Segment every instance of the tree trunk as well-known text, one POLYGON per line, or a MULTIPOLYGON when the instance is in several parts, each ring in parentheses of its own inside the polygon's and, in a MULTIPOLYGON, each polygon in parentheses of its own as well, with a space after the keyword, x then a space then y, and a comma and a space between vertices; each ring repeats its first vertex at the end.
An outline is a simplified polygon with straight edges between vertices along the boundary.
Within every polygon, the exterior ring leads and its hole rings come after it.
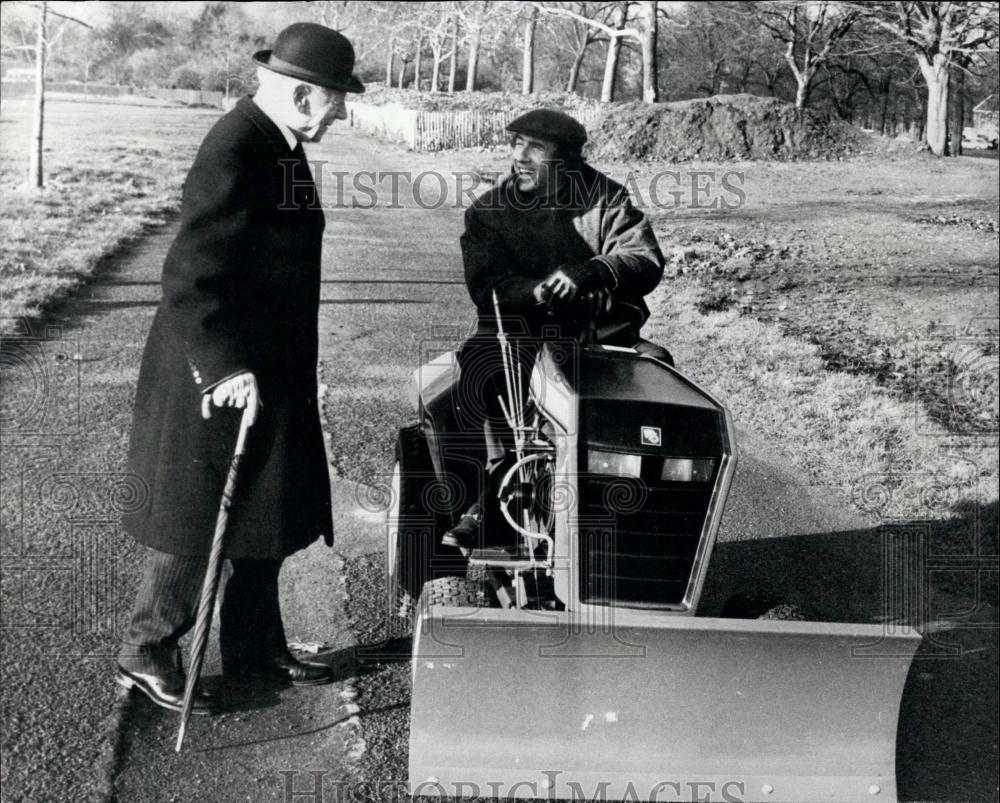
POLYGON ((47 25, 47 2, 43 2, 40 11, 36 45, 36 61, 35 90, 32 127, 31 149, 29 163, 28 188, 42 188, 44 184, 43 177, 43 139, 44 117, 46 49, 47 25))
POLYGON ((773 72, 765 72, 767 89, 770 96, 775 98, 777 95, 777 87, 780 76, 778 70, 773 72))
POLYGON ((744 66, 743 72, 742 72, 739 84, 739 91, 742 93, 748 93, 751 80, 752 63, 747 62, 744 66))
POLYGON ((657 14, 658 4, 657 0, 650 0, 642 5, 647 19, 643 25, 641 46, 642 52, 643 80, 643 100, 647 103, 657 103, 659 99, 657 55, 656 50, 657 44, 658 22, 657 14))
POLYGON ((434 49, 432 58, 433 62, 432 67, 432 72, 430 88, 430 93, 437 93, 439 90, 440 66, 441 60, 440 53, 440 49, 434 49))
POLYGON ((452 20, 452 38, 451 36, 452 46, 449 68, 448 93, 453 94, 455 90, 456 77, 457 55, 458 44, 457 40, 458 32, 458 22, 457 15, 453 15, 452 20))
POLYGON ((477 27, 473 32, 470 43, 467 64, 467 77, 465 91, 470 92, 475 91, 475 85, 477 77, 481 35, 481 30, 477 27))
POLYGON ((586 53, 587 46, 585 44, 577 53, 572 64, 566 87, 566 92, 571 93, 575 92, 579 77, 579 75, 586 53))
POLYGON ((394 39, 390 37, 388 44, 388 50, 386 62, 385 81, 386 86, 391 88, 392 83, 394 60, 394 39))
MULTIPOLYGON (((609 39, 600 100, 604 102, 610 102, 614 100, 616 88, 617 72, 621 47, 621 37, 609 37, 609 39)), ((623 5, 619 4, 615 11, 615 29, 620 30, 625 27, 626 17, 623 5)))
POLYGON ((952 97, 950 123, 951 134, 950 139, 951 146, 949 155, 956 156, 962 156, 962 143, 964 127, 964 85, 965 71, 958 62, 951 76, 952 88, 949 93, 952 97))
POLYGON ((797 84, 795 102, 795 107, 800 110, 805 108, 808 104, 812 80, 813 75, 809 72, 795 74, 797 84))
POLYGON ((890 72, 884 76, 880 82, 881 101, 880 118, 880 134, 884 137, 887 133, 887 123, 889 103, 891 91, 892 73, 890 72))
POLYGON ((400 58, 400 65, 398 73, 398 80, 397 84, 400 89, 404 88, 404 82, 407 64, 407 62, 404 58, 400 58))
POLYGON ((534 94, 534 48, 535 32, 537 21, 537 9, 533 8, 530 16, 526 22, 524 31, 523 46, 522 77, 522 94, 527 95, 534 94))
POLYGON ((946 58, 943 54, 936 54, 932 63, 922 54, 918 54, 918 62, 927 86, 927 103, 925 137, 932 153, 937 156, 944 156, 947 131, 948 90, 948 72, 946 58))
POLYGON ((418 93, 420 90, 422 58, 422 35, 418 35, 417 44, 416 42, 415 61, 414 84, 414 88, 418 93))

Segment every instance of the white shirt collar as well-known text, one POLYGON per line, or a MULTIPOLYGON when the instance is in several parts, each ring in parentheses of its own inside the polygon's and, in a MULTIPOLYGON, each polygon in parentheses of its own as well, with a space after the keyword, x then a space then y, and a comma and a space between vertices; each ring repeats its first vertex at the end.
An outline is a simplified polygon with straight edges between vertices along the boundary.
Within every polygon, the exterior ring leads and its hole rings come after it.
POLYGON ((278 120, 270 111, 259 103, 256 97, 252 99, 258 107, 275 125, 283 135, 287 143, 290 150, 294 150, 299 143, 299 141, 295 136, 291 129, 278 120))

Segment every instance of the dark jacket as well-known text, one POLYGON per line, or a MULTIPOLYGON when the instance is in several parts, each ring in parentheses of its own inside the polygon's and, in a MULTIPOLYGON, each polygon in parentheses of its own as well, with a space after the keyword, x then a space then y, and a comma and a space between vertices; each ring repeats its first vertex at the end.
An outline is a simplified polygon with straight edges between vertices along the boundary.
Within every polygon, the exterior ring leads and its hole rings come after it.
MULTIPOLYGON (((631 203, 627 189, 584 163, 579 169, 568 170, 558 192, 544 200, 519 192, 511 175, 495 188, 476 199, 466 213, 461 243, 467 288, 479 312, 479 332, 484 335, 496 331, 492 294, 496 291, 503 315, 523 316, 533 334, 550 320, 531 294, 535 286, 563 264, 578 265, 598 256, 607 267, 614 300, 640 310, 644 320, 649 314, 642 297, 655 289, 663 274, 663 258, 649 222, 631 203)), ((601 319, 599 326, 613 325, 614 321, 601 319)))
POLYGON ((201 393, 225 378, 246 370, 256 374, 263 407, 249 435, 230 515, 224 550, 227 557, 278 558, 302 548, 321 536, 332 542, 332 523, 328 472, 317 404, 317 360, 322 236, 326 221, 301 146, 291 152, 280 131, 248 97, 214 125, 202 145, 184 186, 180 228, 163 268, 163 297, 153 322, 141 364, 130 445, 129 469, 147 485, 146 503, 123 523, 140 543, 173 554, 207 554, 241 415, 234 409, 213 407, 210 421, 201 419, 201 393))

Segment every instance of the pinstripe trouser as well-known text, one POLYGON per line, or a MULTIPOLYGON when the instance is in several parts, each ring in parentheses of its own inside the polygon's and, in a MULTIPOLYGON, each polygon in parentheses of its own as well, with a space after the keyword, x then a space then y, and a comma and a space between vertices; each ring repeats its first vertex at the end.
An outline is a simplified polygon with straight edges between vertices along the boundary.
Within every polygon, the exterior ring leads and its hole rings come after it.
MULTIPOLYGON (((178 556, 148 549, 143 573, 133 607, 129 626, 123 639, 119 655, 119 665, 133 672, 167 674, 182 669, 178 640, 193 627, 207 564, 207 556, 178 556)), ((221 592, 222 596, 220 619, 220 649, 225 667, 276 656, 287 650, 281 618, 278 594, 278 576, 282 563, 280 559, 231 559, 232 573, 221 592)))

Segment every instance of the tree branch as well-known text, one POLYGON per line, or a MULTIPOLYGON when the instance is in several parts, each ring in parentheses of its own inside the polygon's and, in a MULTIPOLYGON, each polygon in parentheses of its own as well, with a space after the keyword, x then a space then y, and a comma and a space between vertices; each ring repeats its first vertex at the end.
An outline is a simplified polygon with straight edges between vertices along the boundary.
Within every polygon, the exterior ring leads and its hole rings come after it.
POLYGON ((608 36, 612 38, 634 37, 639 38, 640 34, 637 29, 631 28, 616 29, 597 20, 589 18, 565 8, 555 8, 547 6, 539 2, 531 4, 541 12, 549 15, 562 17, 575 20, 593 28, 599 29, 608 36))

